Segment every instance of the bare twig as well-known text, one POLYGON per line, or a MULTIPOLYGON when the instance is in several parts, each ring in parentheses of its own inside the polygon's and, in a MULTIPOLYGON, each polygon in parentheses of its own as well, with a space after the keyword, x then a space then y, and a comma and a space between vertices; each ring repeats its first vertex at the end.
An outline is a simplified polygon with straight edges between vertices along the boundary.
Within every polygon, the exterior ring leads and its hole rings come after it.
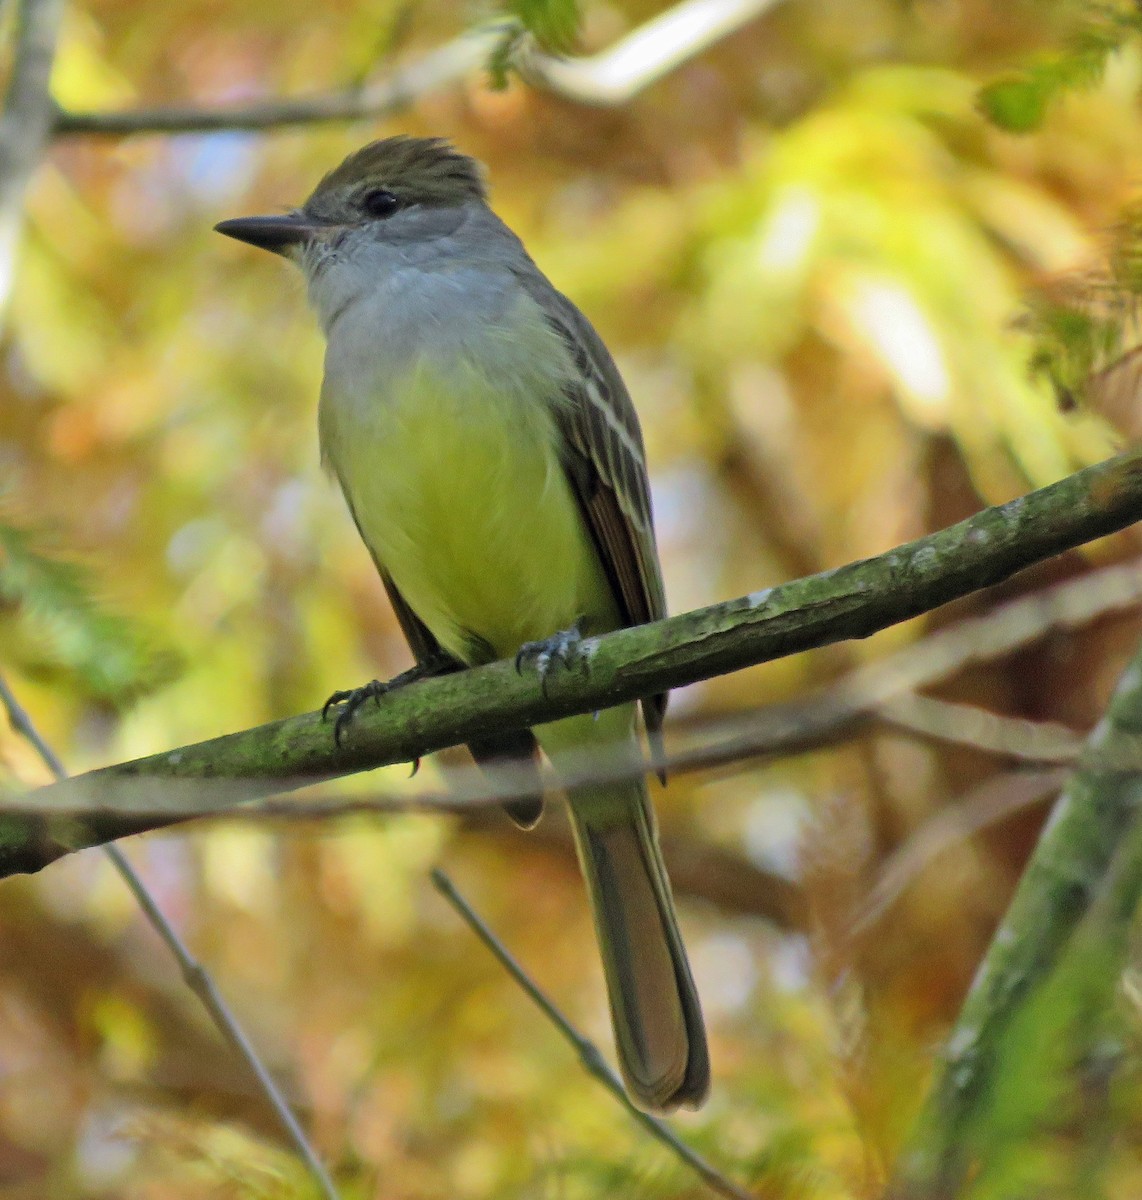
POLYGON ((1053 629, 1077 627, 1114 612, 1135 607, 1142 598, 1142 561, 1134 560, 1095 571, 1009 602, 987 614, 964 620, 935 633, 890 657, 854 673, 853 687, 874 692, 883 689, 888 696, 934 684, 975 663, 989 661, 1018 650, 1053 629))
MULTIPOLYGON (((329 1174, 317 1155, 291 1108, 219 991, 211 975, 192 954, 160 908, 138 873, 120 848, 112 843, 101 847, 135 898, 147 919, 177 961, 184 982, 199 1000, 223 1036, 246 1065, 278 1118, 290 1141, 310 1172, 326 1200, 339 1200, 339 1194, 329 1174)), ((24 708, 20 705, 4 677, 0 674, 0 700, 7 712, 11 726, 32 744, 57 780, 68 777, 63 763, 39 732, 24 708)))
POLYGON ((1010 758, 1039 763, 1066 763, 1075 761, 1080 754, 1083 742, 1079 734, 1059 723, 1004 716, 974 705, 932 698, 912 692, 882 703, 876 710, 876 717, 895 727, 937 741, 947 742, 1010 758))
MULTIPOLYGON (((56 112, 54 131, 60 135, 112 135, 268 129, 335 121, 384 118, 406 109, 419 98, 454 84, 484 67, 507 34, 502 24, 473 30, 366 85, 312 96, 217 108, 181 106, 118 112, 56 112)), ((536 53, 524 56, 519 64, 528 81, 570 101, 590 105, 613 106, 625 103, 647 87, 777 5, 782 0, 686 0, 638 28, 604 52, 592 57, 564 60, 536 53)))
POLYGON ((21 0, 17 16, 13 61, 0 122, 0 310, 5 306, 10 292, 22 223, 22 201, 27 182, 38 165, 51 134, 55 108, 50 93, 50 79, 58 35, 64 9, 64 0, 21 0))
POLYGON ((523 77, 562 98, 585 105, 601 107, 619 107, 682 65, 776 6, 782 0, 684 0, 638 28, 604 52, 591 57, 564 59, 538 55, 520 62, 523 77))
POLYGON ((420 97, 445 88, 481 68, 503 37, 502 28, 476 29, 433 50, 406 67, 397 68, 371 84, 313 96, 223 107, 174 106, 116 112, 73 112, 60 109, 56 114, 54 130, 57 135, 104 135, 159 134, 237 130, 260 130, 356 119, 378 119, 404 110, 420 97))
POLYGON ((852 923, 851 931, 857 935, 879 921, 914 879, 937 857, 952 846, 960 843, 984 829, 1049 798, 1061 789, 1070 773, 1066 767, 1055 767, 1046 770, 1010 772, 987 780, 968 795, 943 809, 921 826, 882 864, 877 879, 852 923))
POLYGON ((678 1138, 665 1122, 637 1108, 630 1100, 620 1079, 608 1065, 599 1049, 578 1030, 531 977, 473 909, 442 869, 434 869, 431 874, 434 885, 509 974, 577 1052, 583 1068, 604 1086, 643 1127, 700 1176, 712 1190, 733 1200, 750 1200, 750 1194, 725 1176, 704 1158, 678 1138))

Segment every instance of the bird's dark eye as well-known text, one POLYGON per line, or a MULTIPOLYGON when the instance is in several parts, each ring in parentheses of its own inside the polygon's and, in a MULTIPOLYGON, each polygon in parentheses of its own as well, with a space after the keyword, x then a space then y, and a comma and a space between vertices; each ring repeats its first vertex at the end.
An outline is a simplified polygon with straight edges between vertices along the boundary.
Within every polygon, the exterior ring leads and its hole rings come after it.
POLYGON ((366 192, 362 199, 362 205, 366 213, 372 217, 382 219, 392 216, 400 208, 400 202, 397 196, 385 189, 378 188, 366 192))

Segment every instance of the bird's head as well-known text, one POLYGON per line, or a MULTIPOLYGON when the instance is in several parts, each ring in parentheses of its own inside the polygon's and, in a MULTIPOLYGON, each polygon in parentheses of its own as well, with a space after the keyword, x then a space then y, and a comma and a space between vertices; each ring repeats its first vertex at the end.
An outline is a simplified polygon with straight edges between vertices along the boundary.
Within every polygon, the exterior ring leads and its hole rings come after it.
POLYGON ((485 204, 487 195, 481 166, 441 138, 422 138, 400 135, 370 143, 352 154, 324 177, 301 207, 283 214, 230 219, 215 225, 217 232, 293 259, 304 267, 316 266, 348 238, 408 244, 441 236, 457 227, 467 206, 485 204))

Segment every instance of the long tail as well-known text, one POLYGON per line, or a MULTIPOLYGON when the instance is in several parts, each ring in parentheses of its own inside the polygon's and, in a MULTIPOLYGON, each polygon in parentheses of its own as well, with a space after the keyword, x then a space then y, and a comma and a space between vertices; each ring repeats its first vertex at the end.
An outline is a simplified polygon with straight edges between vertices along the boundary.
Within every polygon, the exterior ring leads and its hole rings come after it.
POLYGON ((701 1106, 709 1088, 709 1059, 701 1009, 675 915, 670 886, 658 844, 653 811, 643 781, 575 789, 569 795, 569 807, 601 953, 620 1064, 629 1090, 642 1106, 652 1111, 701 1106))

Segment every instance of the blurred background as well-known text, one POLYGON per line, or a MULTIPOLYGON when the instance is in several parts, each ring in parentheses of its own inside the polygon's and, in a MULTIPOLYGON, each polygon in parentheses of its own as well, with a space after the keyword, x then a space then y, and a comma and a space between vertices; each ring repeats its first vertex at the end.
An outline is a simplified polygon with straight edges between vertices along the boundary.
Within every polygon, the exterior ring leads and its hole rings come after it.
MULTIPOLYGON (((72 771, 155 751, 318 707, 329 692, 405 669, 410 659, 367 554, 318 460, 315 419, 323 346, 295 271, 210 232, 216 220, 299 204, 324 172, 364 141, 397 132, 444 135, 488 164, 495 207, 602 333, 625 374, 646 434, 669 607, 676 613, 885 550, 1113 454, 1131 434, 1133 392, 1101 413, 1081 381, 1106 362, 1060 352, 1041 313, 1114 270, 1142 170, 1142 46, 1130 36, 1135 6, 1013 0, 791 0, 773 7, 617 109, 599 109, 481 71, 423 95, 398 117, 254 133, 56 138, 30 182, 22 243, 0 266, 6 318, 0 350, 0 666, 72 771)), ((126 849, 242 1018, 351 1197, 700 1196, 702 1186, 616 1107, 431 888, 426 872, 442 863, 535 976, 610 1055, 609 1025, 584 894, 556 804, 533 836, 499 818, 403 815, 314 823, 220 820, 132 840, 126 849)), ((921 1098, 932 1060, 1029 853, 1057 778, 1001 755, 879 727, 806 756, 676 777, 655 799, 712 1040, 714 1087, 708 1106, 676 1124, 700 1149, 767 1197, 875 1196, 921 1098), (964 800, 994 817, 977 836, 956 836, 861 923, 873 888, 935 815, 964 800)), ((101 855, 90 851, 0 886, 0 1197, 183 1197, 308 1195, 274 1122, 101 855)), ((345 87, 417 60, 494 11, 435 0, 330 0, 318 10, 264 1, 77 0, 67 9, 52 86, 58 103, 73 113, 169 104, 231 104, 345 87)), ((1140 632, 1136 616, 1109 615, 943 679, 931 695, 1083 732, 1095 723, 1140 632)), ((1129 532, 889 633, 741 672, 674 694, 670 720, 683 723, 790 699, 952 622, 1139 552, 1129 532)), ((574 54, 604 50, 666 7, 648 0, 584 0, 574 54)), ((47 778, 27 744, 0 730, 0 787, 25 787, 47 778)), ((1105 1156, 1111 1195, 1137 1194, 1138 1155, 1119 1145, 1105 1156)), ((440 784, 429 761, 411 786, 402 767, 349 782, 354 792, 440 784)))

